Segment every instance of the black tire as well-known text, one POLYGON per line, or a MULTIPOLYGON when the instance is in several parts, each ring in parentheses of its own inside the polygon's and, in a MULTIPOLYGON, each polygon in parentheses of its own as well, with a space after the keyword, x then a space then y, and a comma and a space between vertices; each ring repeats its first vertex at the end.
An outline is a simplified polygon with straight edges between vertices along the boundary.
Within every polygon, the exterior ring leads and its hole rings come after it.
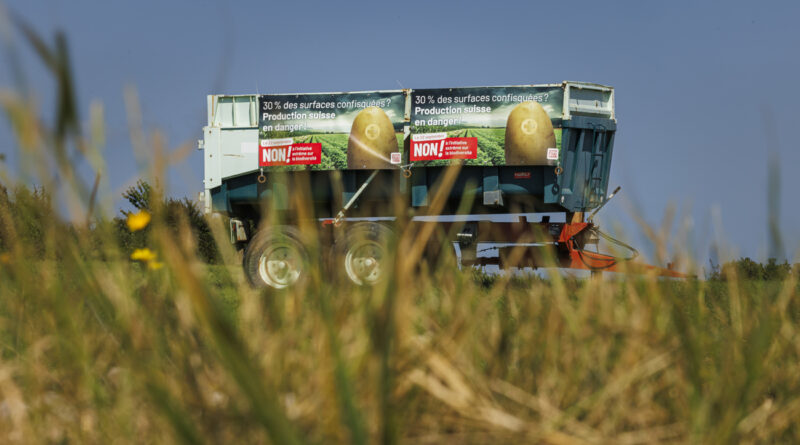
POLYGON ((307 276, 309 267, 308 254, 298 230, 290 226, 276 226, 259 230, 253 237, 246 247, 243 258, 244 271, 252 285, 257 288, 267 288, 282 289, 290 287, 296 284, 307 276))
POLYGON ((334 273, 359 286, 373 286, 384 280, 394 266, 394 258, 395 235, 392 229, 386 225, 381 223, 364 221, 355 223, 346 228, 343 237, 335 243, 330 267, 334 273))

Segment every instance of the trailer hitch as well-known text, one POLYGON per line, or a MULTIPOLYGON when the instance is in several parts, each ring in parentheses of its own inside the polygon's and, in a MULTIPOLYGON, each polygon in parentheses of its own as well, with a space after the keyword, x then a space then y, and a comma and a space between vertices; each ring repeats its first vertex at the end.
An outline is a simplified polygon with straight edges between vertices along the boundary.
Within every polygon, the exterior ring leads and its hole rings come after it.
POLYGON ((639 273, 654 272, 659 276, 678 278, 687 278, 688 276, 672 269, 671 264, 667 268, 663 268, 639 262, 633 261, 638 255, 638 250, 604 233, 591 222, 585 223, 569 223, 564 225, 558 239, 558 244, 563 246, 566 255, 565 262, 567 268, 589 270, 593 272, 608 272, 639 273), (590 232, 613 244, 620 246, 630 251, 631 255, 627 257, 618 257, 607 254, 585 250, 577 240, 580 235, 585 236, 590 232))

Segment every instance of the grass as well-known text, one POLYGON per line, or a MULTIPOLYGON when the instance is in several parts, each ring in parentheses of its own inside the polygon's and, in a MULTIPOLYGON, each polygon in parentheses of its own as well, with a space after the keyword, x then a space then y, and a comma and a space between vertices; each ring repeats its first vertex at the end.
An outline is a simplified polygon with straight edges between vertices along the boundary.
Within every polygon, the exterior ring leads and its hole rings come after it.
POLYGON ((235 283, 243 279, 236 268, 167 261, 164 269, 152 271, 130 262, 17 261, 0 271, 0 307, 2 334, 0 433, 13 442, 63 440, 83 442, 167 442, 386 443, 519 441, 548 443, 759 442, 795 442, 799 435, 794 420, 800 411, 797 326, 800 315, 796 282, 660 282, 646 278, 621 281, 499 280, 487 287, 468 273, 444 270, 381 291, 310 284, 294 293, 257 292, 235 283))
MULTIPOLYGON (((486 443, 800 443, 800 306, 796 273, 782 282, 714 281, 660 281, 650 275, 617 281, 486 277, 452 267, 448 261, 430 265, 420 258, 428 238, 436 235, 433 225, 401 225, 397 249, 401 254, 386 282, 373 288, 358 288, 320 274, 319 247, 309 226, 300 228, 308 235, 312 261, 310 279, 289 291, 256 291, 247 285, 220 223, 210 220, 226 262, 211 267, 199 260, 190 230, 177 237, 168 227, 163 209, 154 208, 148 244, 164 267, 153 269, 127 259, 96 207, 106 192, 82 184, 70 157, 86 158, 101 178, 102 118, 94 113, 90 133, 82 136, 73 100, 65 100, 52 128, 38 120, 31 100, 19 91, 2 91, 0 101, 18 138, 20 154, 63 169, 57 184, 72 197, 71 214, 84 216, 69 237, 57 217, 41 217, 41 252, 17 236, 20 220, 59 213, 50 208, 20 216, 0 206, 3 245, 0 260, 0 437, 4 443, 486 443)), ((27 30, 38 51, 52 63, 61 97, 71 98, 65 44, 51 49, 27 30)), ((148 140, 135 128, 136 143, 155 154, 145 176, 161 179, 169 158, 158 135, 148 140)), ((300 186, 293 207, 307 213, 300 186)), ((446 191, 457 170, 449 170, 440 188, 446 191)), ((46 169, 30 174, 43 180, 51 177, 46 169)), ((433 213, 442 203, 439 194, 430 201, 433 213)))

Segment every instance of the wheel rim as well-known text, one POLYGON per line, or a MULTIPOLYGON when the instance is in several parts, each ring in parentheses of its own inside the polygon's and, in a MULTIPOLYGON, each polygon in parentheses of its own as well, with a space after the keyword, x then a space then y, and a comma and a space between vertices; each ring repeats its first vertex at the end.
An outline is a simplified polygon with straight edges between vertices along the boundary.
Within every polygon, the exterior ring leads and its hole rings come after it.
POLYGON ((358 285, 372 285, 380 281, 385 274, 385 249, 382 245, 375 241, 369 240, 363 240, 355 243, 349 247, 345 256, 345 269, 349 279, 358 285))
POLYGON ((258 272, 261 279, 268 285, 274 288, 279 289, 285 288, 297 282, 303 274, 303 256, 302 251, 292 244, 284 242, 276 242, 266 249, 259 259, 258 272))

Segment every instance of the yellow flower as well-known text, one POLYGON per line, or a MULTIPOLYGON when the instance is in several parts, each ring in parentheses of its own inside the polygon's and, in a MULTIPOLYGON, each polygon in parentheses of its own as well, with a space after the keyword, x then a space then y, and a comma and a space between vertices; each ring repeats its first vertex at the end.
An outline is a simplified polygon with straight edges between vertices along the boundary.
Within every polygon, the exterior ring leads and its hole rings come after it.
POLYGON ((133 232, 143 229, 148 225, 151 220, 151 214, 145 210, 142 210, 136 213, 132 213, 128 214, 127 223, 129 230, 133 232))
POLYGON ((133 260, 147 262, 155 261, 157 255, 148 248, 143 248, 141 249, 135 249, 133 253, 131 254, 130 258, 133 260))
POLYGON ((156 270, 160 269, 165 265, 161 262, 157 261, 153 260, 154 261, 149 261, 147 264, 148 268, 152 270, 156 270))

